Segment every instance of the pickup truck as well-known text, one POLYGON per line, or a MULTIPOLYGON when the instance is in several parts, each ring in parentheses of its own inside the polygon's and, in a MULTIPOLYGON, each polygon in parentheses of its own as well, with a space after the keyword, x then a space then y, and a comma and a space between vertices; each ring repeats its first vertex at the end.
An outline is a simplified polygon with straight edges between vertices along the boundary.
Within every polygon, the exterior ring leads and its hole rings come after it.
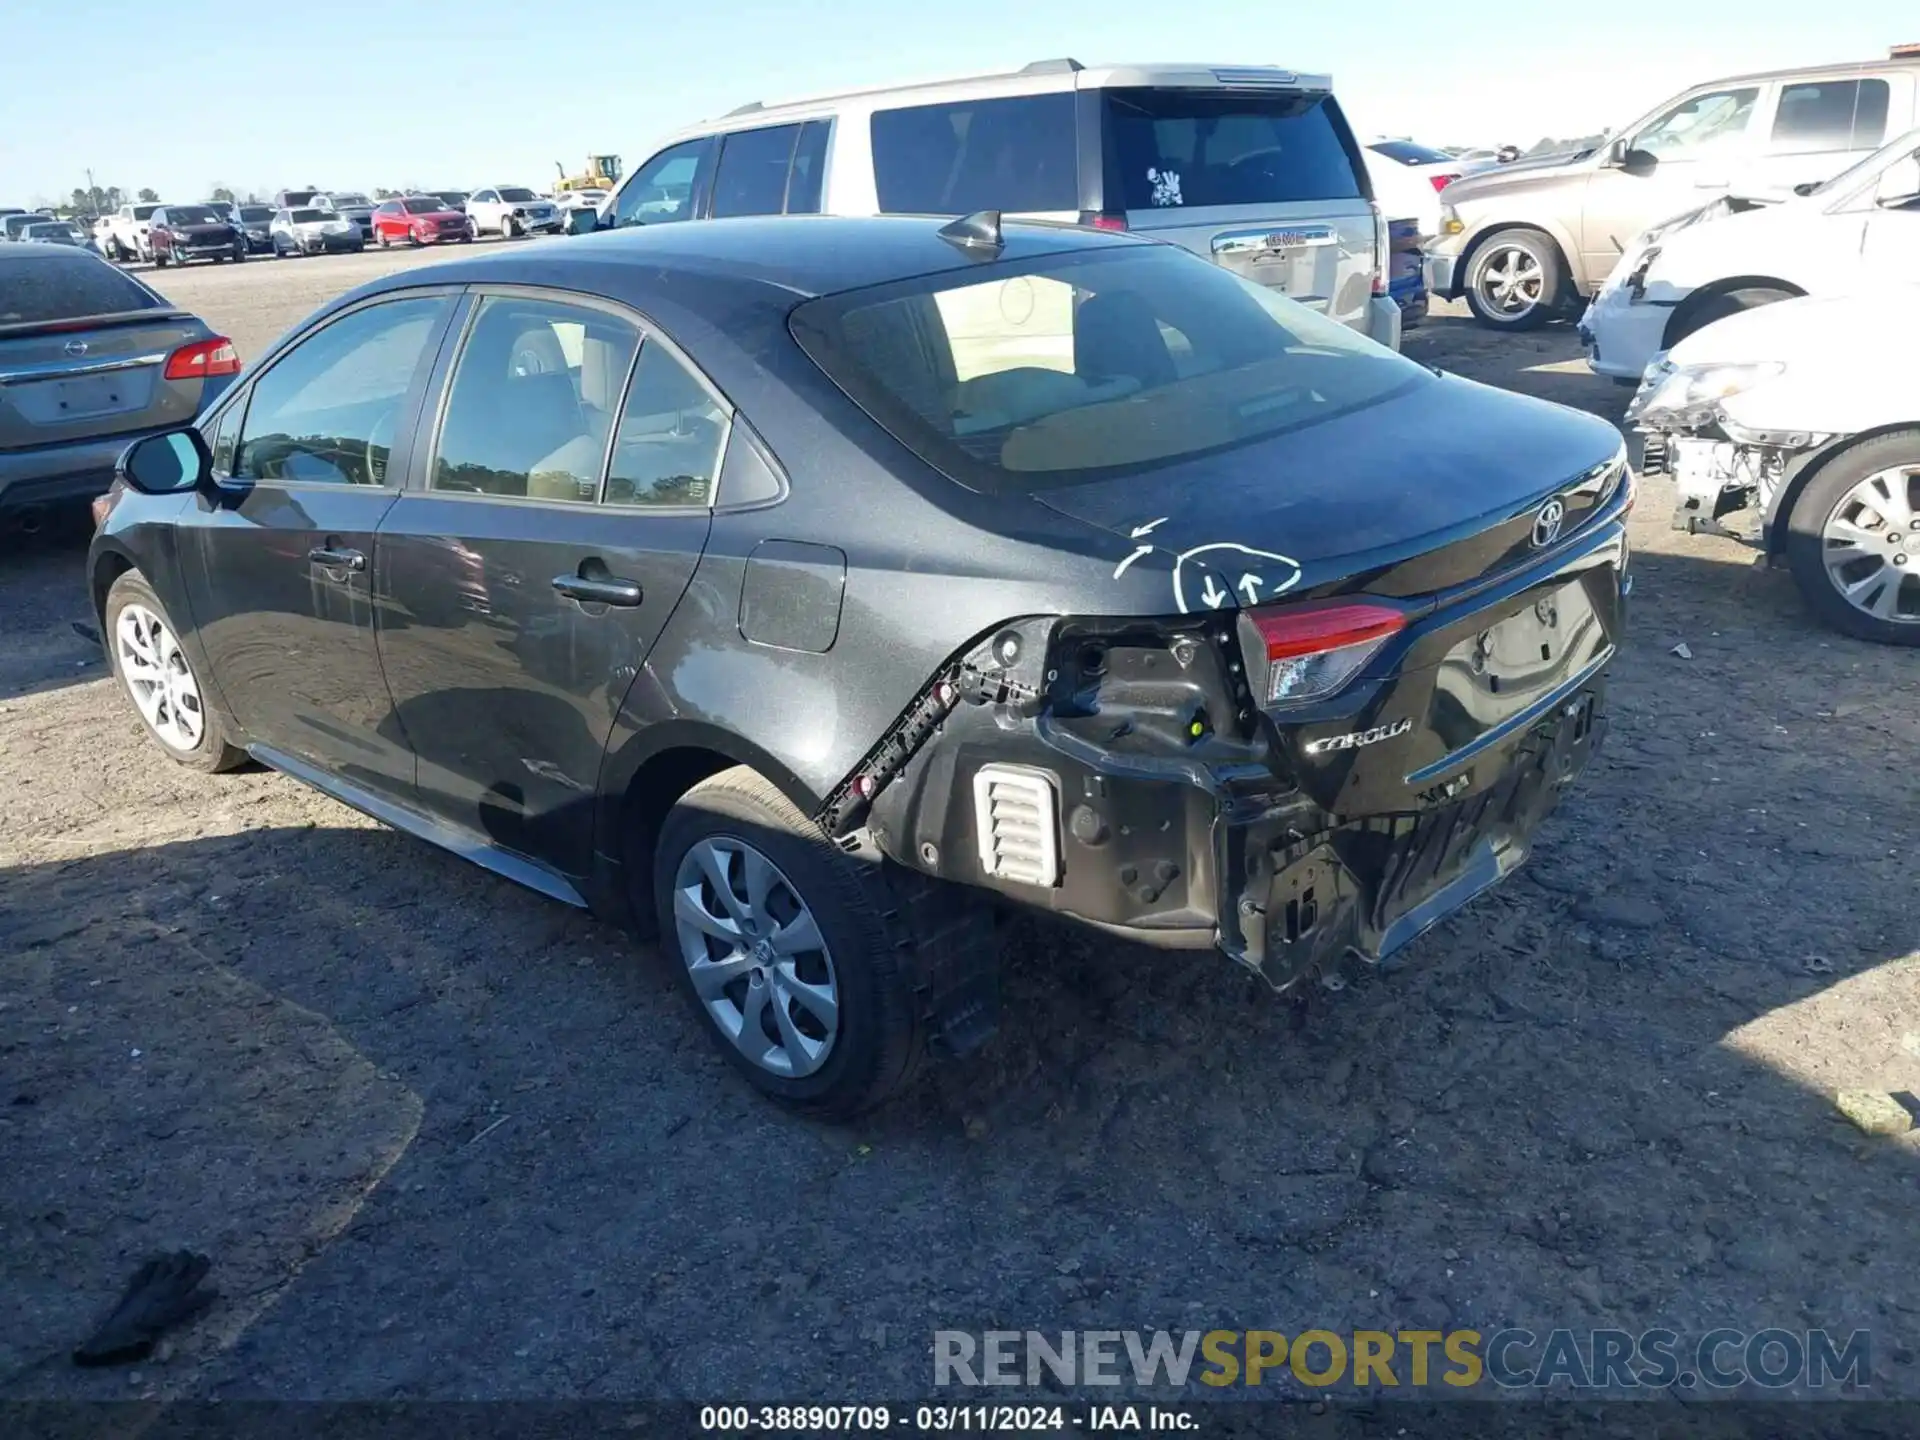
POLYGON ((163 207, 158 203, 125 203, 111 216, 106 219, 96 237, 107 259, 122 263, 150 260, 152 256, 148 237, 149 223, 154 213, 163 207))

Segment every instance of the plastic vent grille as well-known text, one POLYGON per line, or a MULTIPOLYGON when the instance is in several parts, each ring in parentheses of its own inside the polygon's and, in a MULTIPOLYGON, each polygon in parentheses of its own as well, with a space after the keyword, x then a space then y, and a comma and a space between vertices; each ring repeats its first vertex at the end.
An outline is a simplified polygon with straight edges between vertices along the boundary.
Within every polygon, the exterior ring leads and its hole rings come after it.
POLYGON ((978 844, 982 867, 987 877, 1048 888, 1059 882, 1056 798, 1050 778, 1041 772, 1014 766, 986 765, 976 772, 973 780, 978 844))

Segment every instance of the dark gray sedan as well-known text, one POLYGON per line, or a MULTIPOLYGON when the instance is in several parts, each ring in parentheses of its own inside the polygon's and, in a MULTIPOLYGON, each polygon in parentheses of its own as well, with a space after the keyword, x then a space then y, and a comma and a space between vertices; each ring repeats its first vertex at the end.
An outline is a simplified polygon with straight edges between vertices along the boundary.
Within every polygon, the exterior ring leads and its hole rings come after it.
POLYGON ((90 555, 92 589, 116 672, 155 739, 180 762, 212 772, 254 759, 536 890, 658 935, 704 1026, 754 1085, 802 1110, 845 1116, 898 1089, 923 1051, 963 1051, 992 1031, 997 993, 987 894, 1163 949, 1221 952, 1283 991, 1389 956, 1512 870, 1602 734, 1603 679, 1622 627, 1629 485, 1619 433, 1597 419, 1433 372, 1181 249, 1087 229, 1002 223, 989 213, 960 220, 811 218, 651 226, 407 270, 366 285, 298 326, 193 428, 132 447, 90 555))
POLYGON ((20 512, 58 500, 91 498, 108 490, 116 460, 131 438, 189 423, 202 406, 229 387, 241 367, 230 343, 193 315, 179 309, 140 281, 82 248, 36 243, 0 243, 0 512, 17 519, 20 512))

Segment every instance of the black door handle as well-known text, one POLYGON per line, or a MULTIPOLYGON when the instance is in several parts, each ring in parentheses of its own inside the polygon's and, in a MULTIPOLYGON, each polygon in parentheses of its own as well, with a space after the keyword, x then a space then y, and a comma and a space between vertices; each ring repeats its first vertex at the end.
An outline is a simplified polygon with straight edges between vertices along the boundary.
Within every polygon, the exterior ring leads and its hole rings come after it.
POLYGON ((327 568, 354 571, 364 571, 366 567, 366 556, 358 550, 317 547, 308 551, 308 558, 311 563, 327 568))
POLYGON ((557 592, 581 604, 599 604, 623 607, 638 607, 643 601, 643 589, 637 582, 609 575, 597 576, 566 574, 554 578, 551 583, 557 592))

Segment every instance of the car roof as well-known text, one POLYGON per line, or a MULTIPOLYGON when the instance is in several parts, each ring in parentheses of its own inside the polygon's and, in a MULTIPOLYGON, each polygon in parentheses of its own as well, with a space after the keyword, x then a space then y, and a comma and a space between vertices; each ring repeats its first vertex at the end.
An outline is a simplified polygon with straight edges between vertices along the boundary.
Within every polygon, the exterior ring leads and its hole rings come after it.
MULTIPOLYGON (((977 265, 981 255, 939 236, 947 217, 902 216, 848 217, 819 215, 741 218, 637 226, 485 252, 440 266, 398 272, 368 288, 396 288, 428 278, 454 283, 551 283, 572 264, 601 271, 603 280, 618 285, 618 277, 605 272, 631 268, 639 291, 670 283, 670 271, 777 288, 804 299, 977 265)), ((1006 221, 1002 230, 1003 247, 989 258, 1010 262, 1059 254, 1153 243, 1133 236, 1056 224, 1006 221)))
MULTIPOLYGON (((1920 57, 1881 57, 1849 62, 1839 62, 1819 65, 1790 67, 1720 77, 1704 83, 1714 85, 1748 82, 1766 82, 1780 80, 1814 80, 1826 78, 1851 78, 1865 73, 1895 71, 1920 72, 1920 57)), ((1701 86, 1687 87, 1695 90, 1701 86)))

